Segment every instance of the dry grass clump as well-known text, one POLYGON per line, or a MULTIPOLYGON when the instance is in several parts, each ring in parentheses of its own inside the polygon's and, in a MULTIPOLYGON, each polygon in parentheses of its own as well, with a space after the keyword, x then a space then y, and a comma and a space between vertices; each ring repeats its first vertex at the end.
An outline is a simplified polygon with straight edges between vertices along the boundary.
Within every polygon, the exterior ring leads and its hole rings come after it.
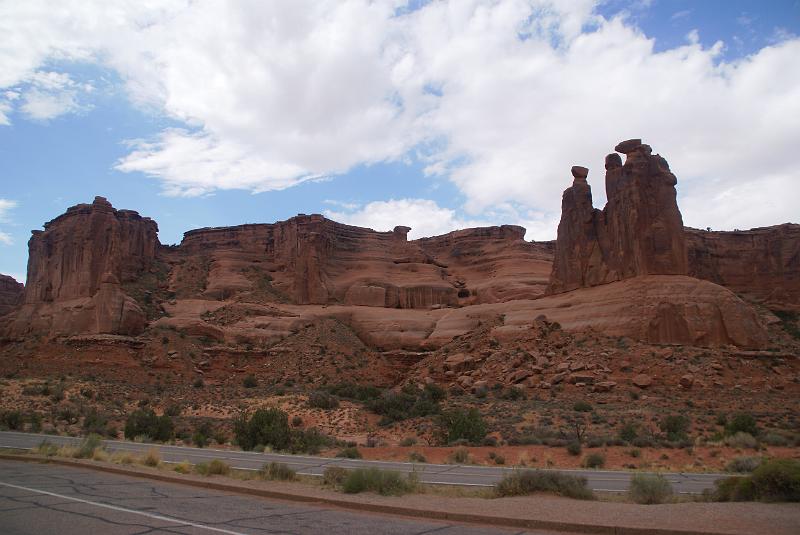
POLYGON ((174 465, 173 470, 178 473, 184 474, 188 474, 192 472, 193 467, 187 460, 182 462, 174 465))
POLYGON ((115 464, 119 464, 128 465, 134 464, 136 460, 135 456, 129 452, 117 451, 119 452, 114 452, 111 456, 110 461, 115 464))
POLYGON ((673 496, 673 490, 669 482, 660 474, 642 474, 633 474, 629 491, 629 495, 634 502, 641 504, 660 504, 665 502, 673 496))
POLYGON ((594 494, 587 486, 587 482, 585 478, 554 471, 530 470, 522 470, 506 474, 495 488, 495 494, 500 497, 528 495, 538 492, 549 493, 571 498, 587 500, 594 499, 594 494))
POLYGON ((161 459, 159 451, 155 448, 151 448, 140 460, 141 464, 151 467, 157 467, 161 464, 161 459))
POLYGON ((226 476, 230 474, 231 470, 230 466, 226 463, 218 459, 213 459, 212 461, 205 463, 200 463, 194 466, 195 472, 201 475, 206 476, 219 475, 226 476))
POLYGON ((288 481, 295 480, 297 477, 295 471, 283 463, 271 462, 264 465, 259 471, 259 477, 265 480, 271 480, 288 481))

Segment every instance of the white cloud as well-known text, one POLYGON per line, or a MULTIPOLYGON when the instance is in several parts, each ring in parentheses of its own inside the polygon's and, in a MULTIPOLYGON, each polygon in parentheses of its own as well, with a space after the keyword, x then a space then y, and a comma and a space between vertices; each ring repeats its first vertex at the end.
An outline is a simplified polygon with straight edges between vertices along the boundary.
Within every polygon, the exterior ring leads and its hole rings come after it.
MULTIPOLYGON (((133 101, 187 125, 132 144, 131 152, 117 164, 122 171, 141 171, 162 181, 167 194, 197 195, 234 187, 256 191, 286 188, 303 181, 343 173, 355 165, 406 159, 420 153, 430 174, 443 175, 455 183, 466 200, 463 214, 440 214, 453 222, 515 217, 534 226, 534 235, 554 236, 562 190, 571 183, 570 165, 589 165, 597 204, 602 204, 602 158, 620 139, 642 137, 669 160, 679 179, 679 192, 686 222, 717 228, 770 224, 797 218, 796 208, 782 200, 800 198, 794 163, 794 141, 800 138, 800 88, 800 39, 789 35, 751 56, 730 61, 722 59, 723 42, 705 49, 694 32, 684 46, 658 52, 630 18, 605 19, 595 14, 592 0, 468 0, 431 2, 416 10, 396 10, 401 1, 304 1, 112 2, 66 1, 57 3, 32 1, 0 3, 0 88, 33 87, 48 61, 101 62, 119 72, 133 101)), ((0 123, 8 121, 8 111, 0 102, 0 123)), ((23 90, 20 103, 34 98, 23 90)))
POLYGON ((433 200, 423 199, 394 199, 386 201, 374 201, 356 209, 341 211, 326 210, 325 215, 333 220, 352 225, 370 228, 380 231, 388 231, 399 225, 411 227, 408 238, 413 239, 444 234, 453 230, 465 228, 489 225, 488 221, 468 220, 460 219, 454 210, 441 207, 433 200))
MULTIPOLYGON (((0 198, 0 223, 8 223, 8 212, 17 206, 17 202, 12 200, 4 199, 0 198)), ((0 244, 11 245, 14 243, 11 235, 4 231, 0 230, 0 244)))

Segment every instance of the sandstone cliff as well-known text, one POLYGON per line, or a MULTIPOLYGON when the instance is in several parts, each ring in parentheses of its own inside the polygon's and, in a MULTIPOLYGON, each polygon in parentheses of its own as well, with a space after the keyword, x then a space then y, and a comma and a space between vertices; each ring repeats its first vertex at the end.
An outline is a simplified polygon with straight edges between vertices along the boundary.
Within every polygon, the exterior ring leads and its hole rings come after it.
POLYGON ((13 278, 9 276, 0 274, 0 316, 3 316, 13 310, 20 303, 24 289, 23 284, 18 282, 13 278))
POLYGON ((800 308, 800 225, 796 224, 781 225, 734 232, 709 232, 687 228, 686 233, 690 275, 720 284, 748 298, 765 304, 773 308, 800 308))
POLYGON ((587 182, 588 168, 576 166, 572 169, 574 179, 573 186, 564 191, 553 270, 548 291, 554 293, 603 284, 636 276, 652 274, 666 274, 679 275, 688 273, 687 256, 682 218, 677 206, 675 185, 677 181, 665 159, 659 155, 653 155, 650 147, 637 139, 622 142, 614 148, 627 156, 624 164, 617 153, 606 156, 606 175, 605 180, 607 203, 603 210, 593 209, 591 189, 587 182))
POLYGON ((105 198, 96 197, 92 204, 79 204, 68 209, 66 213, 45 224, 43 231, 34 231, 29 243, 28 277, 23 299, 23 305, 15 312, 6 328, 8 334, 15 337, 31 333, 49 335, 85 333, 137 334, 144 329, 145 318, 139 305, 122 290, 121 282, 133 281, 148 268, 155 257, 158 244, 156 223, 131 210, 115 210, 105 198))

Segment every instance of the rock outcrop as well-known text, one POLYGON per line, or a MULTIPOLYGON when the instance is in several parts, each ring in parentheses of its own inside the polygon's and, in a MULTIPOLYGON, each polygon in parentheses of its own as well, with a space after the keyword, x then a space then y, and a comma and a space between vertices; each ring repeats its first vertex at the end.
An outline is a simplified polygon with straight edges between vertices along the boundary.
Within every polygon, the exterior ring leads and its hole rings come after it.
POLYGON ((406 240, 409 227, 398 226, 393 231, 383 232, 341 224, 317 215, 301 215, 282 222, 195 230, 186 233, 180 247, 166 253, 173 265, 172 288, 179 296, 212 299, 228 299, 235 295, 248 300, 302 304, 341 304, 391 308, 428 308, 536 297, 543 294, 549 273, 552 244, 537 244, 524 241, 524 228, 508 226, 461 230, 441 236, 413 241, 406 240))
POLYGON ((0 274, 0 317, 12 311, 19 303, 23 294, 24 288, 23 284, 18 282, 13 278, 9 276, 0 274))
POLYGON ((653 155, 650 147, 637 139, 621 142, 614 149, 626 155, 625 163, 617 153, 607 155, 605 164, 606 172, 605 182, 607 203, 603 210, 593 209, 591 189, 587 181, 588 168, 578 166, 572 167, 573 185, 564 192, 562 199, 562 215, 558 230, 554 262, 548 293, 557 293, 607 283, 641 275, 658 274, 684 275, 688 273, 687 256, 682 218, 677 206, 675 185, 677 181, 665 159, 659 155, 653 155))
POLYGON ((68 209, 66 213, 45 224, 43 231, 34 231, 29 243, 28 277, 22 305, 12 316, 6 329, 9 336, 17 337, 29 334, 54 335, 88 333, 113 334, 138 334, 144 329, 145 317, 139 305, 122 290, 122 282, 133 283, 154 261, 159 244, 157 237, 158 228, 155 222, 129 210, 117 210, 104 198, 97 196, 92 204, 79 204, 68 209))
POLYGON ((730 232, 710 232, 687 228, 686 234, 690 275, 720 284, 745 297, 775 308, 800 309, 800 224, 784 224, 775 226, 730 232))

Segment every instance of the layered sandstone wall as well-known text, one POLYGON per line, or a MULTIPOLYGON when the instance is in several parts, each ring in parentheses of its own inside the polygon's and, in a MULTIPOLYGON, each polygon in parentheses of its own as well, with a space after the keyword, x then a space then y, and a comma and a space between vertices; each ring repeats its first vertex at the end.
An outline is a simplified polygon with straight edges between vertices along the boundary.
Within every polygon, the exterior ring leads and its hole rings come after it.
POLYGON ((0 317, 12 311, 21 301, 24 290, 23 284, 18 282, 13 278, 6 275, 0 274, 0 317))
POLYGON ((16 337, 28 334, 55 335, 85 333, 138 334, 145 328, 145 317, 139 305, 122 290, 121 282, 135 282, 141 273, 148 269, 155 258, 158 247, 157 226, 155 222, 129 210, 117 210, 104 198, 97 196, 92 204, 79 204, 68 209, 66 213, 45 224, 43 231, 34 231, 29 243, 28 277, 22 305, 10 317, 3 329, 8 336, 16 337))
POLYGON ((687 228, 686 234, 690 275, 711 281, 729 288, 737 293, 770 306, 796 308, 800 307, 800 224, 784 224, 744 231, 722 232, 710 232, 687 228))

